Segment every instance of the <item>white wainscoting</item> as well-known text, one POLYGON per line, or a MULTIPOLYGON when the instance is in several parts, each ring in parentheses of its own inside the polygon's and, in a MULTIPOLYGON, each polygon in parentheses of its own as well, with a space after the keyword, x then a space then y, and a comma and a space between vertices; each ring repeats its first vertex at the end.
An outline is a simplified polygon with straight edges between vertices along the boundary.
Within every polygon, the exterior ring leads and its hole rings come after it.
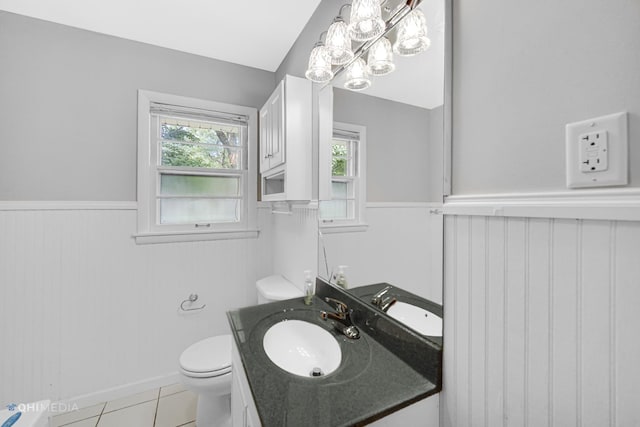
MULTIPOLYGON (((136 207, 121 202, 93 204, 73 203, 69 204, 16 206, 12 208, 5 203, 0 210, 0 321, 2 333, 0 349, 0 404, 33 401, 46 398, 56 401, 117 388, 136 383, 175 375, 179 353, 190 344, 205 337, 228 332, 226 311, 255 301, 255 279, 272 273, 267 238, 146 245, 136 245, 132 236, 136 230, 136 207), (208 305, 201 311, 188 314, 178 312, 179 303, 191 293, 200 294, 199 302, 208 305)), ((259 209, 259 227, 265 231, 270 225, 269 210, 259 209)))
MULTIPOLYGON (((346 272, 350 287, 383 282, 390 283, 438 303, 442 303, 442 234, 443 218, 441 214, 441 204, 419 203, 369 203, 366 212, 367 231, 342 233, 324 233, 323 238, 330 270, 336 271, 338 265, 348 265, 346 272)), ((319 256, 320 276, 326 276, 323 251, 320 247, 319 256)))
POLYGON ((631 427, 640 425, 640 222, 474 216, 445 216, 445 298, 444 387, 441 396, 441 425, 455 427, 542 426, 610 426, 631 427))
POLYGON ((304 282, 304 270, 311 270, 313 278, 317 273, 318 234, 317 203, 289 206, 288 214, 280 211, 281 207, 275 206, 270 219, 270 234, 269 238, 271 245, 268 252, 272 258, 273 272, 284 276, 302 291, 304 282))

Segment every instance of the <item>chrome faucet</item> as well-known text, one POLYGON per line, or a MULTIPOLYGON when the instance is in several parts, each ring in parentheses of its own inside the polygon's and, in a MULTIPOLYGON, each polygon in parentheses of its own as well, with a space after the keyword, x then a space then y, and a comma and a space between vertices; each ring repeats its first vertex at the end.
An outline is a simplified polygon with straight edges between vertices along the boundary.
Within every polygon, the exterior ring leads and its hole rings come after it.
POLYGON ((387 286, 375 294, 372 298, 371 303, 379 308, 385 313, 391 306, 397 302, 397 298, 390 296, 384 297, 389 291, 392 287, 391 286, 387 286))
POLYGON ((334 320, 333 324, 336 329, 350 339, 357 339, 361 336, 356 326, 352 324, 351 317, 352 310, 348 309, 347 305, 341 301, 329 297, 325 297, 325 302, 335 305, 335 312, 320 311, 321 318, 326 321, 326 320, 330 319, 334 320))

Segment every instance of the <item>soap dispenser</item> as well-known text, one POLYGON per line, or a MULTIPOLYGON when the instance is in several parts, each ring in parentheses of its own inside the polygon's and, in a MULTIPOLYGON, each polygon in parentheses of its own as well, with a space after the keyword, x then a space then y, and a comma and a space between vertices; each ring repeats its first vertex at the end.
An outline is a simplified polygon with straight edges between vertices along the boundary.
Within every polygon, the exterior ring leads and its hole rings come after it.
POLYGON ((311 275, 311 270, 305 270, 304 273, 305 278, 304 287, 304 301, 305 305, 312 305, 313 301, 313 297, 315 293, 315 285, 311 275))
POLYGON ((345 289, 349 288, 348 287, 347 279, 344 271, 347 267, 348 266, 341 265, 339 266, 338 267, 338 271, 335 276, 336 284, 337 285, 345 289))

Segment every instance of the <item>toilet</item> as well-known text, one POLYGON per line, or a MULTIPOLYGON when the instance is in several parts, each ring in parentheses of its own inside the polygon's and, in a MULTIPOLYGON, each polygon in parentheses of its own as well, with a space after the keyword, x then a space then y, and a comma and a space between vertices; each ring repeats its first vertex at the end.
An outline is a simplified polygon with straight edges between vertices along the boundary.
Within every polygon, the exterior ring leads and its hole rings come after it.
MULTIPOLYGON (((198 395, 196 420, 196 425, 200 427, 231 427, 231 411, 230 404, 232 367, 231 360, 232 335, 220 335, 201 340, 193 344, 183 351, 179 359, 179 374, 181 383, 189 390, 198 395)), ((303 296, 302 291, 296 287, 289 281, 280 275, 273 275, 257 281, 258 305, 303 296)))

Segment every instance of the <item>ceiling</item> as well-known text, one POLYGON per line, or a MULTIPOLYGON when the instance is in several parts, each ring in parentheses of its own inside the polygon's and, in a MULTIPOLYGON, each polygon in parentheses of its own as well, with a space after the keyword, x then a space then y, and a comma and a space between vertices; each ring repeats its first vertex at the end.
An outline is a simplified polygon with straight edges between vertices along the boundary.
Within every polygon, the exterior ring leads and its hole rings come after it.
POLYGON ((177 50, 274 72, 281 63, 321 0, 245 0, 241 1, 197 0, 84 0, 0 0, 0 9, 11 12, 79 28, 177 50))
MULTIPOLYGON (((0 9, 19 14, 92 31, 274 72, 281 63, 319 4, 321 0, 249 0, 237 1, 203 0, 102 0, 0 0, 0 9)), ((373 85, 362 93, 430 109, 443 104, 444 54, 444 0, 423 1, 420 5, 426 15, 431 47, 425 52, 413 57, 395 57, 396 71, 389 75, 373 78, 373 85)), ((342 88, 343 78, 336 78, 333 84, 342 88)))

